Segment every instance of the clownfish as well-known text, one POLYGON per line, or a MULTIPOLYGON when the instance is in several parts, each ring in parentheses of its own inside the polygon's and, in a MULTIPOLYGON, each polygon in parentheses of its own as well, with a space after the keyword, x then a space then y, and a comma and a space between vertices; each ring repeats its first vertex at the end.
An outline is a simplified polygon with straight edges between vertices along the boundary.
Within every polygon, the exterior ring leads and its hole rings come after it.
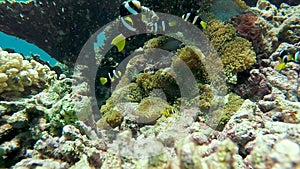
POLYGON ((274 68, 279 71, 285 68, 286 64, 291 61, 296 62, 298 62, 299 64, 300 60, 300 51, 298 51, 294 54, 289 53, 288 54, 286 50, 281 50, 279 54, 280 60, 279 64, 274 68))
MULTIPOLYGON (((122 33, 121 33, 112 40, 111 44, 116 46, 119 52, 120 52, 124 49, 126 42, 126 36, 124 35, 127 35, 133 32, 137 32, 143 30, 145 31, 146 29, 146 25, 143 23, 134 24, 132 17, 128 16, 124 17, 121 17, 120 19, 121 23, 120 28, 122 31, 122 33)), ((159 20, 153 23, 150 31, 155 34, 162 34, 170 28, 176 25, 176 21, 170 22, 163 20, 159 20)))
POLYGON ((114 69, 111 74, 109 71, 108 75, 108 79, 107 77, 100 77, 100 83, 101 85, 105 85, 107 82, 111 82, 111 83, 115 81, 115 78, 119 79, 122 75, 121 71, 117 71, 114 69))
POLYGON ((171 22, 167 22, 169 21, 159 19, 158 21, 153 23, 151 31, 152 32, 156 34, 160 34, 164 33, 171 27, 176 26, 176 22, 175 21, 171 22))
POLYGON ((141 5, 140 1, 134 0, 131 0, 123 2, 121 6, 120 7, 120 16, 123 17, 129 15, 136 15, 141 12, 141 5))
POLYGON ((163 114, 161 115, 164 115, 166 117, 172 117, 174 114, 178 113, 177 109, 176 109, 172 107, 165 107, 167 108, 163 109, 161 113, 163 114))
POLYGON ((187 13, 183 15, 182 14, 182 19, 191 23, 195 25, 201 29, 207 29, 207 22, 204 21, 198 16, 194 13, 192 12, 188 12, 190 13, 187 13))
POLYGON ((135 0, 130 0, 122 3, 120 7, 120 17, 121 15, 120 21, 119 30, 121 33, 114 38, 111 43, 113 45, 117 47, 118 51, 119 52, 120 52, 124 49, 126 42, 126 38, 127 36, 144 30, 145 32, 146 27, 145 23, 142 22, 142 20, 141 16, 135 16, 140 13, 141 13, 142 9, 141 3, 139 1, 135 0))

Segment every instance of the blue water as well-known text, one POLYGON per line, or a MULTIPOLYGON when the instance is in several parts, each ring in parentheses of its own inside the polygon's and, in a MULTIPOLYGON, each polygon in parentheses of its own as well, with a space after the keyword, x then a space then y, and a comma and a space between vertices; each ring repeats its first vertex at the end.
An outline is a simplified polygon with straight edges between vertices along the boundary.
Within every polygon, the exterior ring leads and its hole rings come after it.
POLYGON ((57 62, 57 60, 53 58, 47 53, 41 49, 34 45, 25 41, 14 36, 8 35, 2 32, 0 32, 0 47, 3 48, 10 48, 15 50, 16 52, 21 53, 25 56, 29 56, 32 54, 36 54, 40 55, 40 59, 47 62, 52 66, 54 66, 57 62))
POLYGON ((97 41, 98 42, 94 43, 94 49, 98 47, 104 46, 104 42, 106 39, 106 37, 104 33, 102 32, 100 32, 97 36, 97 41))

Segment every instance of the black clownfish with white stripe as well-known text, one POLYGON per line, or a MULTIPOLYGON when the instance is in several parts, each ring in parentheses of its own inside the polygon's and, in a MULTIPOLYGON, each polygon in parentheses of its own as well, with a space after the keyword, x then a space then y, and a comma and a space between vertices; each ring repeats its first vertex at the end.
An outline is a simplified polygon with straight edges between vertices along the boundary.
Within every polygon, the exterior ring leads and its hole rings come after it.
POLYGON ((300 50, 298 50, 295 54, 289 53, 285 50, 283 50, 285 49, 281 50, 279 54, 280 60, 279 64, 274 68, 279 71, 285 68, 287 63, 290 62, 295 62, 300 63, 300 50))
POLYGON ((156 34, 163 34, 168 30, 169 30, 170 27, 176 26, 176 22, 175 21, 171 22, 167 21, 168 20, 163 20, 159 19, 159 20, 153 23, 152 29, 151 31, 156 34))
POLYGON ((123 2, 121 6, 120 7, 120 16, 123 17, 129 15, 136 15, 140 13, 141 11, 141 5, 140 1, 134 0, 129 0, 131 1, 127 1, 123 2))
POLYGON ((129 0, 124 2, 123 2, 121 6, 120 7, 120 17, 121 15, 120 21, 119 30, 121 33, 114 38, 111 43, 111 44, 116 46, 119 52, 120 52, 124 49, 126 41, 126 37, 127 37, 136 33, 145 31, 146 30, 146 26, 143 22, 141 17, 142 16, 137 14, 141 13, 142 7, 140 2, 136 0, 129 0))
POLYGON ((111 83, 115 81, 116 77, 118 79, 120 79, 122 75, 121 71, 118 71, 114 69, 113 71, 108 73, 108 75, 107 73, 108 77, 101 77, 99 78, 101 85, 104 85, 109 82, 111 83))
POLYGON ((198 16, 194 13, 192 12, 188 12, 190 13, 187 13, 183 15, 182 14, 182 19, 184 19, 184 20, 189 22, 197 26, 198 28, 203 29, 207 29, 207 22, 204 21, 198 16))

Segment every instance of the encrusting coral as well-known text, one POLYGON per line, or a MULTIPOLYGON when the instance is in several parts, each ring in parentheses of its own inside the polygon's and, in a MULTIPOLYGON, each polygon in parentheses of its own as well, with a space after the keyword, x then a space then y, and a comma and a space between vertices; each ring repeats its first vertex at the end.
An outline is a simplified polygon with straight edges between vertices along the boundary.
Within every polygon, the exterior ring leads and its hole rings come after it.
POLYGON ((235 29, 231 24, 225 24, 218 20, 211 20, 209 23, 210 26, 208 28, 205 32, 220 56, 222 61, 224 65, 224 71, 227 77, 227 82, 233 84, 237 84, 237 73, 241 72, 251 67, 255 63, 256 59, 256 55, 254 51, 251 43, 247 40, 241 37, 237 36, 235 29))
POLYGON ((185 47, 180 49, 177 51, 177 55, 178 57, 173 60, 173 67, 175 70, 178 66, 180 70, 181 64, 180 66, 180 61, 184 61, 185 63, 189 68, 192 72, 193 74, 196 78, 196 80, 202 83, 207 83, 208 81, 208 75, 203 64, 203 59, 204 61, 205 57, 201 52, 200 50, 195 47, 189 46, 185 46, 185 47))
POLYGON ((239 96, 233 93, 229 93, 225 98, 225 104, 223 108, 224 109, 216 110, 220 112, 218 113, 216 113, 220 116, 220 120, 217 128, 216 129, 220 131, 222 131, 224 127, 230 119, 232 115, 237 112, 243 103, 245 101, 239 96))
POLYGON ((7 51, 3 51, 0 47, 0 94, 4 92, 10 92, 21 93, 25 91, 28 87, 33 86, 37 89, 42 89, 48 83, 50 79, 56 78, 55 72, 50 70, 48 66, 40 64, 40 63, 34 60, 29 61, 24 59, 23 56, 17 53, 8 53, 7 51))
POLYGON ((150 93, 155 89, 162 89, 165 94, 167 98, 167 100, 171 101, 175 99, 179 94, 179 89, 173 74, 167 70, 158 70, 154 75, 146 74, 148 73, 143 73, 137 76, 136 82, 138 86, 142 89, 143 93, 143 96, 149 96, 150 93))

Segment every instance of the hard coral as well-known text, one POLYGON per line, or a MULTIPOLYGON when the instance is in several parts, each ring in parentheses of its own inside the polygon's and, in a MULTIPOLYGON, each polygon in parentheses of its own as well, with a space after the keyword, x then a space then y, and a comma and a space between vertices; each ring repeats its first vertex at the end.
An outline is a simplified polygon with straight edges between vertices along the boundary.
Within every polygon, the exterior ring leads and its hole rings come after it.
POLYGON ((250 76, 246 79, 245 83, 239 84, 234 88, 234 91, 240 96, 245 99, 248 98, 255 101, 261 99, 267 94, 269 94, 272 90, 271 86, 270 85, 266 76, 257 69, 254 69, 250 71, 250 76))
POLYGON ((173 68, 176 69, 179 67, 179 70, 182 66, 181 64, 180 66, 180 61, 184 61, 184 62, 189 68, 192 72, 194 76, 195 76, 197 81, 204 83, 207 83, 208 81, 208 75, 202 62, 205 58, 205 57, 200 50, 195 47, 189 46, 185 46, 185 47, 180 49, 177 53, 178 57, 173 61, 173 68))
POLYGON ((205 33, 207 34, 214 47, 215 47, 220 56, 224 66, 224 71, 227 77, 227 83, 237 84, 237 73, 241 72, 251 67, 255 63, 256 59, 256 55, 252 48, 252 44, 247 40, 243 38, 237 36, 234 27, 230 24, 225 24, 218 20, 212 20, 208 23, 210 25, 205 33))
POLYGON ((164 100, 158 97, 154 97, 150 96, 151 97, 144 98, 138 106, 135 112, 133 113, 136 117, 137 122, 141 124, 151 124, 155 123, 158 118, 162 115, 162 111, 166 109, 168 107, 170 107, 168 103, 164 100))
MULTIPOLYGON (((147 74, 148 73, 143 73, 138 75, 136 81, 137 85, 141 88, 143 92, 143 96, 149 96, 151 92, 155 89, 161 89, 164 93, 165 94, 168 101, 170 101, 174 100, 178 96, 180 92, 177 84, 174 77, 171 72, 159 70, 153 75, 147 74)), ((151 94, 156 94, 154 93, 153 93, 151 94)))
POLYGON ((48 66, 40 64, 40 63, 34 60, 29 61, 24 59, 22 55, 18 53, 10 53, 3 51, 0 47, 0 94, 4 92, 15 93, 22 93, 26 91, 30 87, 33 89, 44 89, 50 80, 56 78, 55 72, 50 70, 48 66))
POLYGON ((222 131, 225 126, 230 119, 233 114, 237 111, 238 111, 242 104, 243 104, 244 100, 239 96, 233 93, 229 93, 225 98, 225 103, 224 107, 220 112, 219 117, 220 115, 220 121, 216 129, 220 131, 222 131))
POLYGON ((300 37, 299 20, 300 15, 299 10, 299 6, 290 6, 285 3, 282 3, 279 8, 274 5, 269 1, 265 0, 261 0, 257 2, 256 7, 252 7, 251 10, 253 13, 257 14, 258 18, 255 25, 259 25, 262 29, 262 38, 257 41, 258 44, 254 43, 254 47, 257 54, 261 58, 268 58, 271 53, 275 51, 282 42, 290 43, 293 44, 299 42, 300 37))

